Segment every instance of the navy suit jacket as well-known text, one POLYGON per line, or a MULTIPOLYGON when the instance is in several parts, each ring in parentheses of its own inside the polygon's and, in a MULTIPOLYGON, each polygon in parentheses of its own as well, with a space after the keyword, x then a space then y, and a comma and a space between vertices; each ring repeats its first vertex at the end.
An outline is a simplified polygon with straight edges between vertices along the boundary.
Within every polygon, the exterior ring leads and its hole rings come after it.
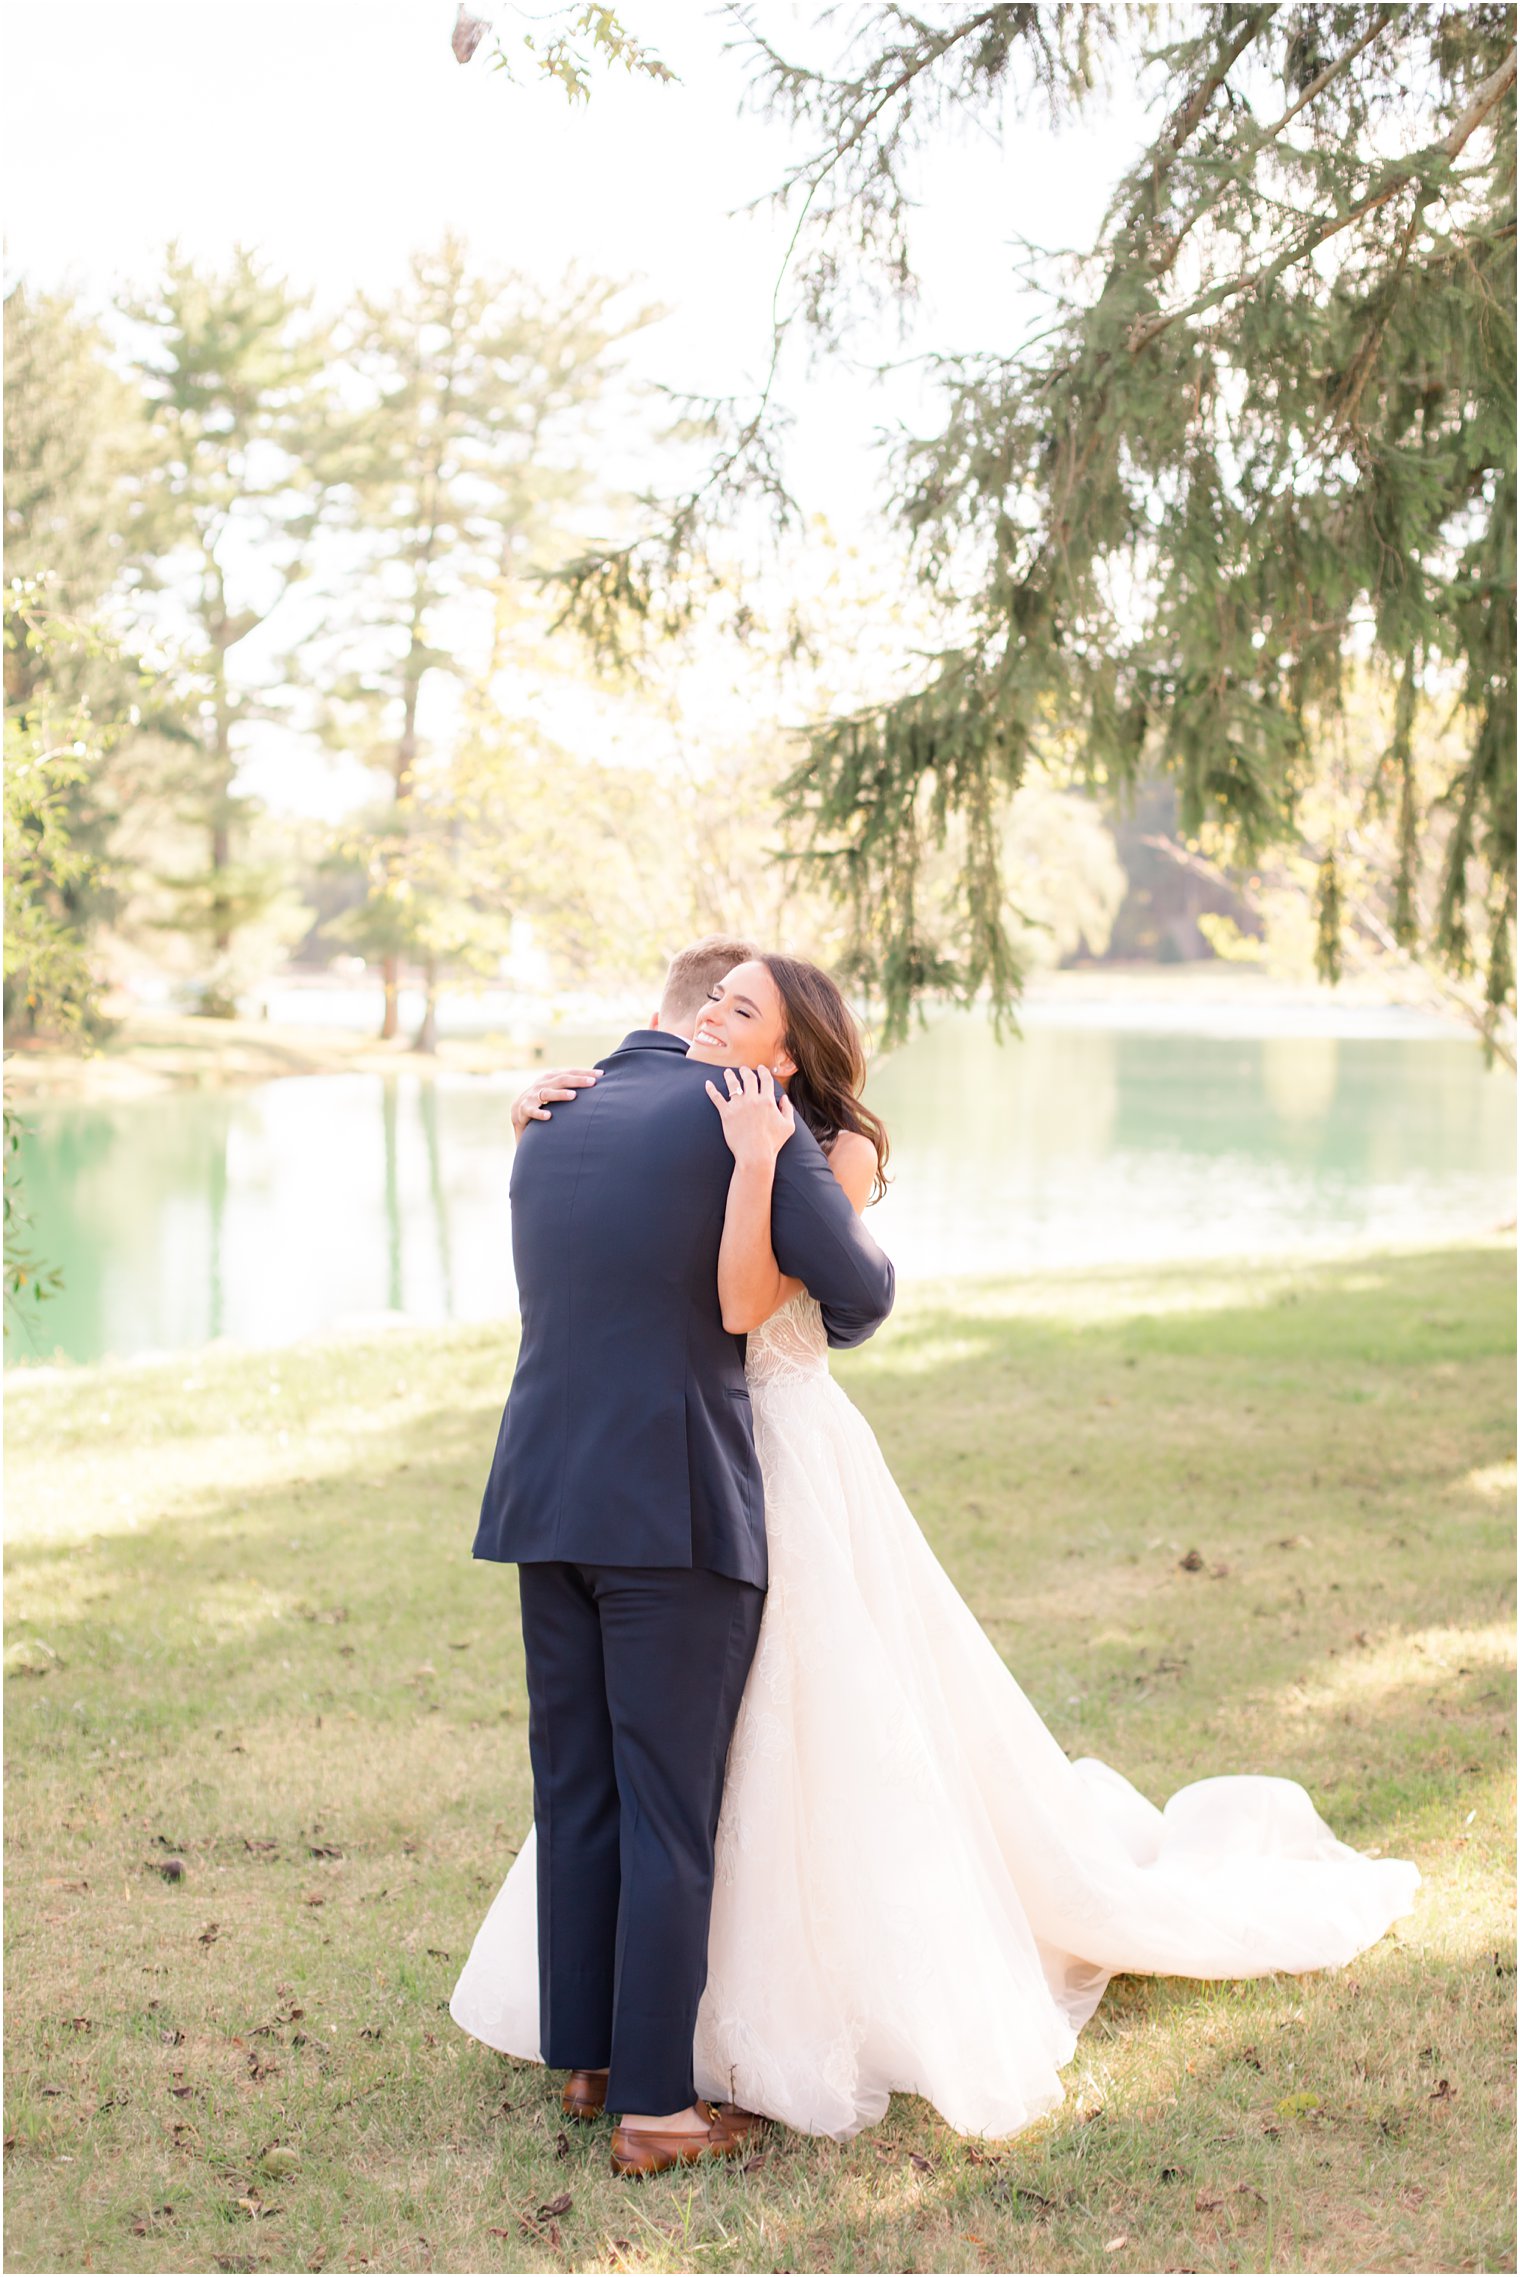
MULTIPOLYGON (((529 1122, 519 1143, 510 1185, 513 1247, 521 1310, 521 1344, 473 1546, 478 1559, 704 1568, 764 1587, 767 1575, 763 1496, 744 1369, 744 1339, 722 1328, 716 1268, 732 1159, 705 1084, 716 1071, 687 1057, 684 1040, 657 1030, 636 1031, 600 1065, 601 1080, 546 1124, 529 1122)), ((894 1268, 865 1230, 810 1133, 799 1123, 777 1158, 771 1233, 778 1264, 818 1298, 831 1345, 863 1343, 892 1309, 894 1268)))

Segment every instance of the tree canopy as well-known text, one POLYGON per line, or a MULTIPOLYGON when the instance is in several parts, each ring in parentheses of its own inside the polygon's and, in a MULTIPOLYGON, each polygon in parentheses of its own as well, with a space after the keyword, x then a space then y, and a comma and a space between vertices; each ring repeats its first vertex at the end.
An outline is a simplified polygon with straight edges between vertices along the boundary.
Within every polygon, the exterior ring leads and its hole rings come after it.
MULTIPOLYGON (((834 69, 789 61, 766 37, 760 8, 738 10, 756 100, 792 122, 808 149, 775 193, 795 216, 794 319, 826 347, 841 340, 863 295, 912 296, 911 207, 916 156, 952 123, 1082 108, 1121 71, 1162 89, 1160 125, 1121 179, 1094 243, 1069 253, 1026 245, 1027 278, 1049 303, 1031 336, 991 351, 937 357, 941 422, 896 444, 892 507, 920 577, 942 607, 947 638, 916 687, 814 724, 784 797, 807 854, 853 913, 853 967, 883 993, 892 1032, 927 988, 1014 1000, 1021 972, 1007 917, 999 816, 1033 761, 1055 756, 1094 786, 1124 789, 1153 767, 1178 781, 1184 831, 1226 862, 1302 837, 1302 806, 1356 666, 1370 661, 1400 690, 1368 800, 1401 813, 1388 919, 1406 947, 1419 935, 1415 873, 1432 822, 1441 822, 1442 865, 1425 947, 1459 973, 1482 967, 1492 1014, 1513 1003, 1515 880, 1514 25, 1508 6, 1214 6, 1185 10, 1178 35, 1152 45, 1150 10, 1004 4, 963 10, 935 27, 897 5, 865 9, 834 69), (1411 741, 1422 704, 1460 717, 1460 760, 1424 805, 1411 741), (950 923, 925 909, 925 866, 948 844, 957 849, 950 923)), ((605 651, 625 646, 629 623, 671 623, 701 590, 691 563, 736 492, 779 494, 774 420, 765 407, 735 420, 710 477, 631 544, 586 553, 566 571, 567 613, 605 651)), ((1331 839, 1316 848, 1323 973, 1337 970, 1343 850, 1331 839)))

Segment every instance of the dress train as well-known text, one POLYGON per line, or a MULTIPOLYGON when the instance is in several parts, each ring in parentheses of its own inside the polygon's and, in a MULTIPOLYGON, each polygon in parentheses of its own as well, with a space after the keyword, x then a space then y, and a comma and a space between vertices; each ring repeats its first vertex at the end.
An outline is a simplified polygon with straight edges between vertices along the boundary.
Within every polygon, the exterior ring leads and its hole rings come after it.
MULTIPOLYGON (((771 1581, 760 1637, 731 1747, 719 1831, 707 1985, 696 2030, 696 2087, 811 2133, 846 2139, 883 2115, 893 2090, 922 2094, 965 2135, 1010 2136, 1063 2101, 1060 2073, 1112 1975, 1125 1971, 1227 1979, 1343 1966, 1412 1908, 1421 1875, 1411 1862, 1369 1858, 1337 1839, 1298 1783, 1270 1776, 1216 1776, 1183 1787, 1159 1810, 1116 1771, 1092 1757, 1069 1761, 934 1556, 897 1488, 869 1426, 830 1376, 819 1308, 804 1294, 749 1340, 747 1364, 765 1487, 771 1581)), ((463 2029, 506 2054, 538 2058, 534 1837, 531 1831, 478 1933, 449 2005, 463 2029)))

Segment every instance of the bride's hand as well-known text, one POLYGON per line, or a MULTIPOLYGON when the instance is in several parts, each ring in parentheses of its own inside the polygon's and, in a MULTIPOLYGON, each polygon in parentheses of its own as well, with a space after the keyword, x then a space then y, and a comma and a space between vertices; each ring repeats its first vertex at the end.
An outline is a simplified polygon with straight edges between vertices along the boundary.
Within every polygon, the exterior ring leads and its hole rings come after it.
POLYGON ((704 1086, 722 1118, 725 1139, 739 1166, 770 1166, 795 1129, 795 1114, 790 1100, 777 1087, 769 1069, 742 1068, 724 1070, 725 1094, 710 1080, 704 1086))

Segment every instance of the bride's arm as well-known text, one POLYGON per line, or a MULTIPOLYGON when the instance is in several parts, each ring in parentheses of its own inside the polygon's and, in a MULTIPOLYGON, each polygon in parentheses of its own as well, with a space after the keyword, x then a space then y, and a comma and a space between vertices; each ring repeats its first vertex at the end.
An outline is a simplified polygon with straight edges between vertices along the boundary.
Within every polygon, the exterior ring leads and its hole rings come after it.
MULTIPOLYGON (((734 1334, 751 1333, 804 1286, 779 1270, 771 1240, 771 1208, 776 1158, 795 1127, 794 1112, 784 1094, 778 1094, 768 1072, 729 1070, 725 1071, 726 1097, 709 1081, 706 1087, 723 1120, 726 1139, 735 1158, 719 1252, 718 1287, 724 1328, 734 1334)), ((828 1156, 832 1171, 857 1213, 862 1212, 875 1178, 875 1150, 861 1133, 839 1133, 828 1156)))

